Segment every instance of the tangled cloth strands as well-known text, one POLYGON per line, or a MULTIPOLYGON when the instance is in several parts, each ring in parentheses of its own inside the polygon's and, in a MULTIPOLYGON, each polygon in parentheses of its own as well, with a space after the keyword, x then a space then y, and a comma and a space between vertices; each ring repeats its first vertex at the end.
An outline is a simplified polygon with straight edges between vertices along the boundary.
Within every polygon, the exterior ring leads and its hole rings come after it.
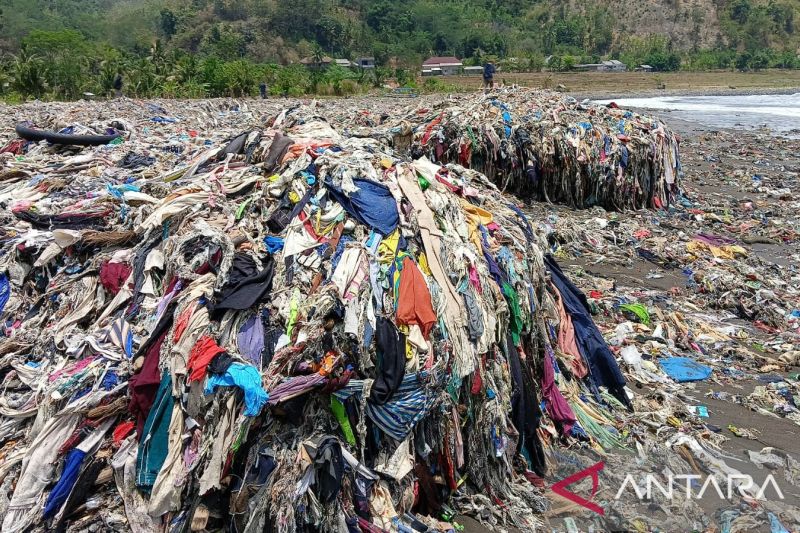
POLYGON ((554 202, 581 208, 601 206, 607 209, 633 209, 666 207, 679 197, 682 172, 679 153, 680 138, 657 119, 621 109, 596 106, 556 93, 518 88, 490 94, 477 99, 473 96, 453 97, 446 108, 428 110, 404 117, 386 133, 394 137, 396 146, 404 146, 415 157, 425 155, 434 162, 455 163, 480 171, 504 191, 511 192, 524 199, 554 202))
MULTIPOLYGON (((12 204, 3 215, 2 263, 3 333, 0 367, 3 388, 0 415, 0 473, 3 532, 97 526, 120 530, 347 531, 450 530, 454 510, 469 512, 490 525, 510 524, 528 530, 537 526, 549 502, 536 481, 548 475, 547 449, 598 437, 614 447, 612 411, 622 408, 597 393, 603 386, 625 403, 624 381, 595 334, 591 347, 574 336, 594 327, 578 293, 550 257, 546 262, 559 283, 548 284, 544 248, 524 213, 482 173, 457 164, 439 165, 424 157, 411 160, 377 139, 343 136, 313 104, 277 110, 266 118, 239 123, 239 108, 202 111, 239 128, 226 138, 186 144, 182 154, 158 149, 163 141, 131 126, 128 139, 141 153, 133 167, 127 150, 105 147, 84 149, 78 157, 37 145, 27 145, 27 158, 6 162, 30 178, 14 183, 22 190, 68 164, 82 168, 64 188, 12 204), (565 301, 576 326, 564 332, 542 302, 565 301), (569 343, 578 373, 561 364, 563 343, 569 343), (570 402, 561 391, 567 388, 583 399, 570 402), (589 405, 608 414, 589 418, 589 405)), ((139 117, 167 112, 150 104, 125 102, 139 117)), ((147 129, 181 136, 179 121, 147 124, 147 129)))

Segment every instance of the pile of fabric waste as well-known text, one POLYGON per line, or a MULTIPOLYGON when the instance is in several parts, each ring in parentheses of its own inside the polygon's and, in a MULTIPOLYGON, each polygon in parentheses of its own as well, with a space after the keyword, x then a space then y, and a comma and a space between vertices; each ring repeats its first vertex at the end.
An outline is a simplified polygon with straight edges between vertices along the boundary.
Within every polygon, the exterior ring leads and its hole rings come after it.
POLYGON ((658 119, 618 108, 594 106, 553 92, 514 89, 480 98, 461 96, 429 109, 420 109, 396 122, 391 131, 400 146, 406 146, 415 157, 425 155, 435 162, 459 164, 482 172, 502 190, 528 200, 546 201, 582 208, 598 205, 609 209, 665 208, 679 196, 682 171, 679 154, 679 138, 658 119))
MULTIPOLYGON (((630 388, 635 391, 635 419, 628 418, 630 435, 637 439, 638 460, 635 469, 611 453, 604 457, 606 481, 612 487, 621 487, 632 472, 640 486, 646 472, 688 472, 704 476, 713 471, 719 478, 747 473, 760 487, 770 473, 782 494, 770 490, 766 498, 727 501, 712 518, 708 508, 683 514, 684 524, 637 517, 627 521, 626 528, 644 531, 657 525, 666 531, 715 527, 720 531, 792 531, 800 528, 800 501, 796 437, 800 418, 800 287, 797 190, 800 183, 800 140, 724 131, 688 135, 682 142, 682 160, 687 173, 684 194, 670 208, 635 212, 609 212, 597 207, 581 211, 562 206, 533 203, 525 211, 570 279, 587 295, 593 318, 617 357, 630 388), (650 440, 651 430, 670 448, 666 450, 650 440), (779 451, 769 451, 770 461, 762 460, 764 447, 779 451)), ((657 502, 668 516, 674 512, 675 500, 657 502)), ((594 463, 584 459, 584 469, 594 463)), ((666 474, 657 482, 668 483, 666 474)))
MULTIPOLYGON (((495 530, 530 531, 555 525, 571 531, 588 530, 705 529, 715 523, 692 498, 615 499, 628 474, 730 472, 719 449, 725 437, 707 426, 686 389, 718 378, 729 360, 697 357, 734 342, 701 312, 681 314, 680 301, 666 306, 661 292, 613 287, 574 265, 576 255, 616 257, 617 220, 599 208, 575 212, 571 207, 593 204, 681 208, 676 151, 670 184, 664 167, 676 137, 653 119, 537 91, 512 90, 486 95, 400 100, 142 102, 134 100, 17 106, 1 110, 10 126, 0 131, 0 318, 0 517, 3 531, 339 531, 455 531, 471 518, 495 530), (603 164, 580 167, 580 177, 612 176, 593 198, 575 175, 557 195, 543 180, 558 156, 598 162, 597 135, 618 130, 623 120, 628 140, 610 133, 603 164), (18 140, 12 125, 26 121, 48 131, 117 131, 122 137, 97 148, 18 140), (557 495, 549 486, 603 463, 599 487, 573 488, 605 511, 604 516, 557 495), (519 162, 535 156, 540 197, 566 205, 523 204, 503 190, 540 198, 517 185, 519 162), (454 128, 467 109, 474 117, 470 158, 453 159, 454 128), (510 163, 483 164, 477 139, 490 139, 493 125, 510 163), (558 146, 548 159, 529 143, 524 159, 510 144, 519 130, 558 146), (623 199, 622 186, 640 187, 649 179, 650 187, 623 199), (567 122, 590 124, 579 136, 567 122), (601 230, 589 224, 600 218, 613 223, 601 230)), ((741 527, 769 516, 789 525, 800 519, 778 501, 759 507, 748 493, 718 522, 741 527)), ((759 396, 765 404, 794 385, 769 382, 759 396)), ((655 262, 672 257, 639 234, 655 262)), ((794 477, 793 459, 764 451, 763 465, 778 457, 794 477)), ((645 261, 632 247, 622 258, 645 261)), ((775 325, 784 312, 775 305, 770 315, 775 325)), ((653 210, 630 215, 649 220, 653 210)), ((695 258, 714 254, 698 247, 695 258)))
POLYGON ((526 215, 481 173, 462 167, 400 157, 375 139, 341 136, 313 103, 259 116, 233 106, 208 113, 218 122, 252 120, 249 129, 221 140, 205 140, 154 105, 129 102, 125 141, 89 150, 25 142, 5 151, 0 179, 4 211, 0 310, 3 314, 0 506, 4 531, 81 529, 95 523, 111 529, 190 531, 225 528, 237 531, 314 531, 450 530, 455 510, 470 510, 485 523, 535 528, 549 503, 541 488, 551 460, 545 450, 561 441, 592 442, 592 430, 616 433, 611 407, 631 406, 619 368, 588 313, 585 299, 551 258, 544 258, 526 215))

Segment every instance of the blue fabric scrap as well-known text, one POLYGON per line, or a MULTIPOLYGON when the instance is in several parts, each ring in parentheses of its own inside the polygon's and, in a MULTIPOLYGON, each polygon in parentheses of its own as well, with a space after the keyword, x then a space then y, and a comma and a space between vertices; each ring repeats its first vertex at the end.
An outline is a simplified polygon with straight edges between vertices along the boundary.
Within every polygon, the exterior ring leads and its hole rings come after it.
POLYGON ((671 358, 661 359, 659 363, 664 372, 678 383, 704 380, 711 376, 712 371, 711 367, 699 363, 691 359, 683 357, 669 357, 671 358))

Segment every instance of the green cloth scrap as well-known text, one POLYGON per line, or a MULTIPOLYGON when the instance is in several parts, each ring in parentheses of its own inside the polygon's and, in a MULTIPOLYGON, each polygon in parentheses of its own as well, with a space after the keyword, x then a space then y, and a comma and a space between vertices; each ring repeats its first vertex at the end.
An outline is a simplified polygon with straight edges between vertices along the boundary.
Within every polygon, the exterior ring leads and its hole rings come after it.
POLYGON ((244 215, 245 211, 253 199, 252 196, 240 204, 236 211, 235 217, 237 221, 241 219, 244 215))
POLYGON ((330 395, 330 408, 340 425, 344 434, 346 440, 350 446, 355 446, 357 443, 348 418, 346 414, 344 404, 335 397, 336 396, 330 395))
POLYGON ((423 192, 427 190, 430 186, 430 184, 428 180, 423 176, 419 173, 417 173, 417 177, 418 183, 420 187, 423 192))
POLYGON ((513 342, 516 346, 520 344, 520 335, 522 332, 524 325, 522 314, 519 304, 519 299, 516 292, 509 283, 503 283, 502 287, 502 291, 506 298, 509 308, 511 316, 510 325, 510 330, 513 342))
POLYGON ((650 316, 648 311, 646 307, 642 304, 624 304, 620 305, 620 309, 633 313, 639 318, 640 322, 646 325, 650 324, 650 316))

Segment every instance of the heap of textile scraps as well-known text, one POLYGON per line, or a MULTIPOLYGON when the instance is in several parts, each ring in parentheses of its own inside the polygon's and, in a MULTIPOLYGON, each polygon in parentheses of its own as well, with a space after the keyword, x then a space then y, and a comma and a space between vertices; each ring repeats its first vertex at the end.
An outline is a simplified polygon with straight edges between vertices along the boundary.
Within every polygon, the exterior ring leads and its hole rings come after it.
POLYGON ((0 348, 0 510, 3 531, 107 529, 140 532, 230 529, 236 531, 450 531, 455 510, 472 513, 487 525, 512 524, 530 531, 549 505, 542 491, 554 448, 576 444, 602 449, 622 445, 613 412, 629 402, 618 366, 589 314, 586 299, 543 249, 526 216, 482 174, 455 164, 442 167, 424 158, 405 160, 374 139, 342 137, 312 105, 289 108, 216 146, 188 141, 182 157, 153 149, 165 141, 157 132, 175 132, 174 122, 147 124, 149 134, 133 124, 138 153, 153 155, 129 166, 130 146, 84 149, 80 155, 87 162, 66 182, 57 173, 74 154, 31 144, 17 157, 4 159, 0 309, 5 327, 0 348), (26 192, 25 201, 14 201, 15 191, 26 192))
POLYGON ((485 174, 504 191, 513 193, 522 198, 565 204, 580 208, 595 206, 618 210, 662 207, 670 204, 679 194, 681 172, 678 137, 657 119, 618 109, 578 103, 573 98, 550 92, 525 89, 509 89, 478 98, 472 95, 455 98, 440 108, 407 116, 393 131, 400 146, 410 145, 411 154, 426 154, 432 161, 457 163, 485 174))

